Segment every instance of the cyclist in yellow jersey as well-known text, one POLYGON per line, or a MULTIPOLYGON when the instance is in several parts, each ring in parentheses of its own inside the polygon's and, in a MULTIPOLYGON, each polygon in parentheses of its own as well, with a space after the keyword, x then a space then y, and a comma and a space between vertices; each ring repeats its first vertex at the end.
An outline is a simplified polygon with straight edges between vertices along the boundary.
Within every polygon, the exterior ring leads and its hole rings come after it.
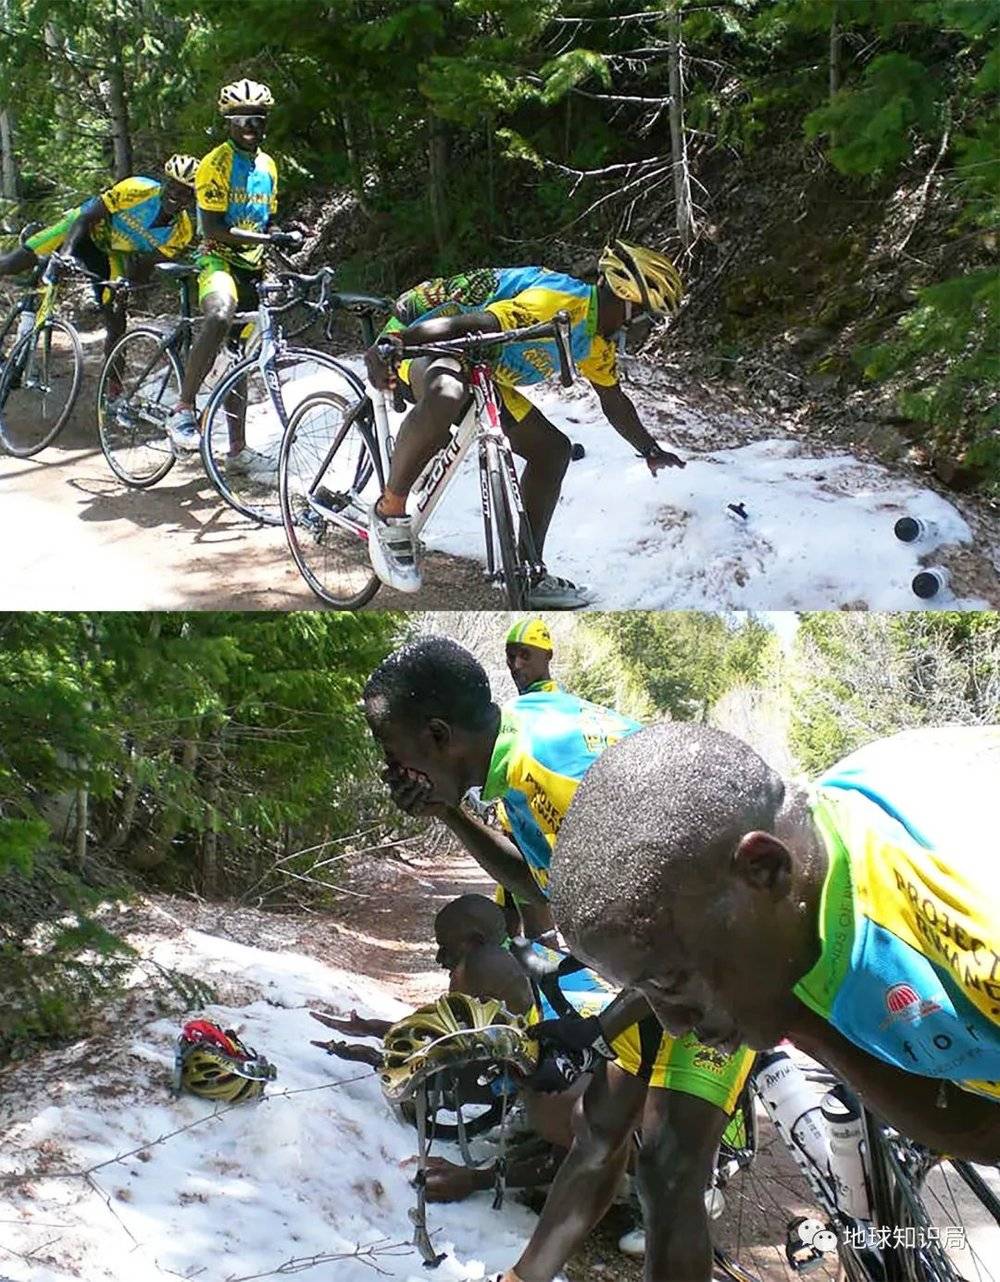
POLYGON ((692 1032, 725 1050, 740 1040, 761 1049, 787 1037, 845 1079, 874 1111, 909 1137, 947 1155, 986 1163, 1000 1160, 1000 899, 994 798, 1000 774, 1000 726, 921 728, 866 745, 830 769, 808 790, 784 782, 745 743, 708 727, 675 723, 647 728, 603 755, 577 792, 551 866, 555 916, 576 954, 621 984, 634 985, 673 1034, 692 1032))
MULTIPOLYGON (((136 175, 123 179, 97 196, 64 214, 60 220, 30 236, 20 248, 0 257, 0 276, 17 275, 38 269, 42 255, 54 255, 58 263, 75 259, 104 280, 126 278, 136 285, 147 282, 157 259, 172 259, 188 247, 193 238, 194 180, 198 162, 194 156, 177 153, 167 158, 161 178, 136 175)), ((94 296, 104 312, 106 327, 105 356, 125 331, 127 316, 124 298, 94 285, 94 296)))
MULTIPOLYGON (((683 288, 676 269, 665 255, 618 240, 603 250, 596 286, 539 266, 482 269, 445 282, 426 282, 398 300, 398 318, 382 337, 418 345, 478 333, 497 333, 551 320, 558 311, 567 311, 571 324, 570 345, 581 374, 590 382, 612 427, 643 457, 654 477, 663 467, 684 467, 679 456, 661 447, 641 422, 634 405, 618 383, 615 339, 644 317, 661 317, 678 306, 683 288)), ((431 456, 447 442, 450 427, 460 419, 469 397, 468 375, 457 360, 446 357, 411 361, 405 379, 415 403, 400 427, 384 492, 373 507, 369 530, 369 552, 375 573, 386 583, 403 592, 418 592, 421 581, 406 503, 411 488, 431 456)), ((503 428, 515 453, 526 460, 521 479, 526 516, 540 557, 571 454, 572 444, 516 388, 541 381, 558 371, 554 340, 534 340, 502 347, 493 371, 501 395, 503 428)), ((580 608, 590 600, 587 590, 546 572, 528 594, 533 608, 580 608)), ((369 378, 377 388, 395 387, 396 375, 373 346, 366 355, 369 378)))
MULTIPOLYGON (((363 695, 366 718, 387 762, 385 777, 395 802, 407 813, 430 815, 442 820, 492 878, 532 903, 546 899, 553 850, 558 851, 565 817, 589 773, 613 747, 641 732, 637 723, 561 691, 523 695, 501 710, 493 703, 486 673, 470 653, 444 637, 432 637, 413 642, 390 655, 370 677, 363 695), (479 786, 486 802, 501 797, 517 846, 464 812, 459 803, 469 788, 479 786)), ((645 1135, 639 1171, 649 1222, 652 1276, 686 1282, 709 1282, 711 1250, 704 1196, 716 1150, 753 1059, 746 1048, 733 1046, 722 1053, 694 1038, 669 1036, 649 1022, 650 1006, 631 989, 611 1001, 602 1014, 562 1016, 535 1026, 539 1042, 562 1048, 570 1064, 595 1073, 579 1105, 573 1146, 555 1181, 538 1227, 511 1276, 527 1282, 550 1282, 608 1207, 628 1158, 632 1135, 641 1122, 645 1135), (606 1062, 620 1056, 622 1033, 638 1024, 643 1029, 631 1070, 606 1062)))
MULTIPOLYGON (((217 105, 230 136, 200 160, 196 182, 198 227, 202 240, 199 262, 199 300, 204 320, 189 358, 178 402, 167 428, 176 448, 196 451, 200 445, 195 398, 229 331, 236 311, 254 311, 258 304, 255 286, 262 276, 264 250, 268 243, 293 249, 300 248, 307 229, 298 223, 286 222, 284 231, 276 223, 278 176, 275 161, 260 148, 274 99, 268 86, 244 78, 222 87, 217 105)), ((230 428, 230 466, 250 471, 271 463, 244 445, 241 428, 245 407, 239 397, 233 410, 238 422, 230 428)))

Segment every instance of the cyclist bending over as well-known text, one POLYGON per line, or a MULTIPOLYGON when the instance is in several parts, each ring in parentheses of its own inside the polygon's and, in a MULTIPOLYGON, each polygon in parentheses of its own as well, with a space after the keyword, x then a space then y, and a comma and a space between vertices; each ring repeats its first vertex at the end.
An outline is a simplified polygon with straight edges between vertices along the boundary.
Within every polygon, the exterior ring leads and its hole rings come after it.
MULTIPOLYGON (((191 155, 173 154, 165 161, 162 179, 137 175, 128 177, 64 215, 58 222, 39 231, 14 251, 0 257, 0 276, 18 275, 38 268, 41 255, 53 254, 59 262, 77 261, 103 279, 125 278, 138 285, 148 280, 156 259, 172 259, 190 244, 193 238, 194 181, 198 160, 191 155)), ((106 326, 105 357, 126 329, 127 317, 124 298, 94 285, 95 297, 103 312, 106 326)))
POLYGON ((866 745, 833 767, 808 791, 784 782, 742 741, 703 726, 673 722, 645 729, 601 756, 578 790, 551 863, 555 915, 575 954, 618 982, 635 986, 674 1035, 692 1031, 725 1051, 742 1041, 761 1050, 787 1037, 849 1082, 871 1109, 907 1136, 939 1152, 980 1163, 1000 1160, 1000 894, 997 881, 994 797, 1000 773, 1000 727, 921 728, 866 745))
MULTIPOLYGON (((205 319, 188 361, 181 392, 168 428, 171 439, 179 449, 198 450, 200 441, 195 405, 196 396, 229 331, 236 312, 257 309, 256 283, 262 278, 264 248, 268 244, 298 249, 306 230, 300 223, 288 223, 284 232, 272 222, 277 209, 278 174, 274 160, 260 148, 274 100, 269 87, 245 78, 222 87, 217 106, 225 121, 230 137, 200 160, 195 182, 201 247, 198 280, 199 302, 205 319)), ((273 463, 245 447, 241 435, 246 406, 240 397, 239 408, 230 411, 237 421, 231 428, 231 462, 251 467, 273 463)))
MULTIPOLYGON (((679 457, 661 448, 640 421, 634 405, 617 382, 615 338, 642 317, 662 316, 678 305, 682 290, 679 275, 668 257, 617 240, 602 253, 596 286, 539 266, 483 269, 445 280, 430 280, 401 295, 382 338, 417 345, 479 333, 493 333, 550 321, 560 309, 570 313, 572 357, 598 395, 605 416, 619 434, 644 457, 653 476, 663 467, 685 465, 679 457)), ((450 427, 459 420, 469 397, 469 380, 458 359, 440 356, 405 362, 398 372, 415 402, 400 428, 385 489, 372 511, 368 543, 373 569, 382 581, 402 592, 416 592, 422 583, 405 503, 411 488, 432 455, 446 443, 450 427)), ((539 558, 571 455, 571 443, 517 389, 517 385, 540 383, 559 369, 555 340, 531 340, 503 346, 494 366, 505 431, 515 452, 526 461, 521 480, 526 514, 539 558)), ((528 595, 534 608, 577 608, 590 600, 585 590, 546 572, 528 595)), ((366 355, 369 378, 378 389, 394 388, 397 376, 372 346, 366 355)))

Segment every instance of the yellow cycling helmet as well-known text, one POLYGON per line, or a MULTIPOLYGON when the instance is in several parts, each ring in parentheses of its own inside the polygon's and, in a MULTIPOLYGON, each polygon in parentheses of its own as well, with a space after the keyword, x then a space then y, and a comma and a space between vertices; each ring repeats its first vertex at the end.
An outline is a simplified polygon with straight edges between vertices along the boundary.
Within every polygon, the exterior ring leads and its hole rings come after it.
POLYGON ((538 1045, 527 1036, 525 1020, 507 1011, 497 1000, 482 1001, 460 993, 447 993, 433 1003, 421 1007, 392 1026, 383 1038, 383 1067, 380 1076, 383 1093, 390 1102, 398 1103, 412 1097, 434 1073, 479 1062, 500 1068, 508 1068, 526 1076, 537 1066, 538 1045))
POLYGON ((242 113, 251 114, 270 111, 274 104, 273 94, 266 85, 246 78, 242 78, 223 87, 219 92, 218 109, 223 116, 242 113))
POLYGON ((619 298, 638 304, 651 315, 662 316, 677 309, 683 293, 683 283, 679 273, 671 260, 659 252, 616 239, 604 248, 599 261, 599 268, 609 287, 619 298))
POLYGON ((167 177, 186 186, 194 188, 196 171, 199 163, 197 158, 189 154, 175 153, 168 158, 164 165, 164 172, 167 177))
POLYGON ((173 1087, 176 1094, 184 1091, 206 1098, 231 1104, 256 1099, 263 1095, 266 1083, 277 1078, 277 1069, 266 1058, 242 1043, 233 1030, 225 1030, 205 1019, 186 1022, 178 1039, 175 1059, 173 1087))

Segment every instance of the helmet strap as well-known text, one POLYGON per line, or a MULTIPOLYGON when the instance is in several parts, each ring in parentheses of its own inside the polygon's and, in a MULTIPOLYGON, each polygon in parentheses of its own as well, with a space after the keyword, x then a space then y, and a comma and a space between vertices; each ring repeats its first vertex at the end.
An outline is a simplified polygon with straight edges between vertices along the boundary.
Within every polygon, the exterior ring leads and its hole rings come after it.
POLYGON ((505 1196, 507 1169, 507 1126, 509 1094, 505 1088, 502 1094, 502 1108, 497 1159, 494 1166, 494 1195, 492 1208, 497 1211, 502 1208, 505 1196))
POLYGON ((428 1101, 426 1083, 422 1083, 415 1094, 416 1125, 418 1141, 418 1171, 413 1182, 417 1192, 416 1206, 408 1212, 414 1227, 413 1244, 419 1252, 426 1268, 437 1268, 445 1259, 447 1255, 435 1253, 426 1226, 426 1194, 427 1160, 429 1149, 427 1134, 428 1101))

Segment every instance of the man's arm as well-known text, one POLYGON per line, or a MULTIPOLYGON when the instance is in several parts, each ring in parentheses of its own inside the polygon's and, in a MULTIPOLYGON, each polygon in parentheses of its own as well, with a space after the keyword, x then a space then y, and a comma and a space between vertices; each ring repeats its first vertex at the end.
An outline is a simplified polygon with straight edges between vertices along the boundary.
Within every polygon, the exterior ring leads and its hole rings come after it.
POLYGON ((399 345, 419 345, 459 338, 478 333, 496 333, 501 331, 502 327, 497 317, 487 311, 455 316, 441 316, 418 322, 404 329, 383 333, 373 346, 364 354, 369 381, 379 390, 392 390, 396 383, 395 371, 383 361, 377 350, 377 343, 385 338, 399 345))
POLYGON ((907 1136, 940 1153, 974 1162, 994 1163, 1000 1160, 1000 1103, 967 1092, 952 1083, 908 1073, 880 1060, 856 1046, 805 1006, 788 1033, 792 1042, 843 1078, 871 1110, 907 1136))
POLYGON ((98 225, 109 217, 109 212, 103 201, 98 197, 87 204, 71 226, 59 251, 62 256, 69 257, 73 255, 80 240, 85 236, 90 234, 98 225))
POLYGON ((225 221, 225 213, 201 207, 199 211, 202 229, 205 237, 214 242, 242 248, 252 245, 271 243, 275 233, 270 230, 262 232, 249 229, 229 227, 225 221))
POLYGON ((449 828, 491 878, 530 903, 544 905, 547 901, 516 846, 509 839, 458 808, 448 806, 434 812, 449 828))
POLYGON ((652 474, 656 474, 662 467, 684 467, 685 463, 675 454, 663 450, 642 423, 633 403, 619 385, 607 386, 591 383, 599 398, 604 415, 615 429, 645 460, 652 474))

